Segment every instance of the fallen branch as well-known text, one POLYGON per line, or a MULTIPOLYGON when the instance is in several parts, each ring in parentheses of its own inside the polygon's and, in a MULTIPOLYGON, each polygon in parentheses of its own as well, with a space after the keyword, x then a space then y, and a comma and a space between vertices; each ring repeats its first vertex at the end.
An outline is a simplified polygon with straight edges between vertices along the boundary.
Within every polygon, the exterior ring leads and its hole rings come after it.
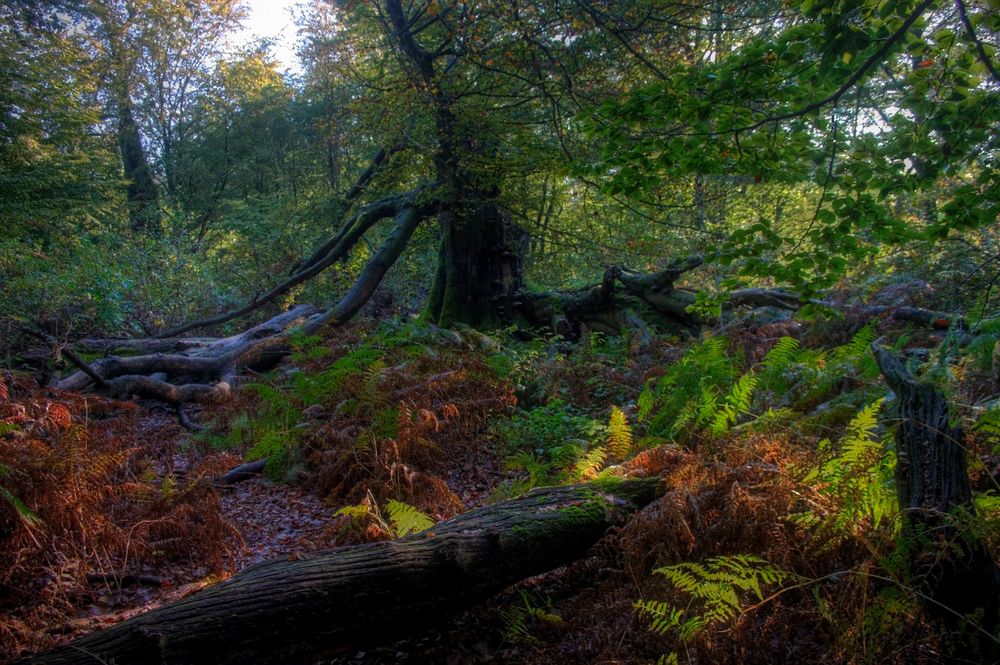
POLYGON ((219 481, 223 484, 228 485, 237 483, 257 477, 261 475, 267 463, 267 458, 258 460, 242 464, 232 469, 223 475, 219 481))

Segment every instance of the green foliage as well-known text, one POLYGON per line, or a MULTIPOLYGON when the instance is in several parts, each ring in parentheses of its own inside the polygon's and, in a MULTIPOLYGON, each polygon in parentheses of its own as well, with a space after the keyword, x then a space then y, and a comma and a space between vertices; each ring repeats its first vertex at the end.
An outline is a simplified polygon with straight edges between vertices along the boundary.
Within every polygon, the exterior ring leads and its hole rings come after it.
POLYGON ((805 361, 797 365, 798 379, 794 392, 795 397, 794 406, 803 409, 812 408, 821 402, 842 391, 846 382, 853 381, 864 384, 878 377, 879 371, 869 346, 876 338, 875 322, 873 320, 861 328, 847 344, 839 346, 827 352, 800 353, 805 361))
POLYGON ((512 495, 520 494, 536 486, 569 482, 595 473, 608 453, 603 446, 608 437, 607 427, 601 422, 576 413, 573 409, 559 402, 554 402, 548 405, 518 412, 513 418, 493 420, 490 430, 503 441, 508 454, 507 467, 524 472, 526 478, 506 488, 506 493, 512 495))
POLYGON ((982 369, 995 369, 1000 371, 1000 334, 1000 317, 985 319, 977 324, 973 330, 975 336, 965 349, 965 353, 972 358, 976 366, 982 369))
MULTIPOLYGON (((811 211, 798 216, 759 215, 729 232, 715 259, 743 277, 773 279, 806 294, 831 286, 853 267, 877 256, 884 245, 946 238, 948 234, 994 223, 1000 209, 995 138, 989 131, 1000 119, 990 58, 946 4, 863 2, 804 2, 801 21, 780 22, 727 42, 708 59, 694 58, 666 69, 658 78, 604 101, 580 117, 585 133, 602 144, 600 157, 581 161, 577 171, 603 180, 606 192, 639 201, 663 194, 663 183, 694 178, 736 179, 760 187, 782 186, 812 200, 811 211), (932 212, 923 205, 932 190, 937 200, 932 212), (913 168, 912 156, 920 155, 920 168, 913 168)), ((970 20, 982 31, 996 30, 996 20, 985 10, 970 12, 970 20)), ((738 14, 733 14, 733 30, 740 30, 738 14)))
POLYGON ((858 535, 865 530, 876 530, 887 524, 892 524, 897 513, 897 503, 893 473, 895 465, 895 454, 890 445, 878 436, 878 414, 884 400, 879 399, 859 412, 850 423, 845 434, 834 449, 827 439, 820 443, 819 452, 824 460, 804 477, 805 482, 819 484, 821 494, 831 497, 836 501, 836 508, 820 517, 812 513, 804 517, 807 522, 818 522, 837 536, 858 535))
POLYGON ((758 557, 751 555, 732 555, 712 558, 703 563, 685 562, 657 569, 655 572, 665 577, 676 589, 689 599, 682 607, 666 601, 644 600, 635 604, 641 614, 650 620, 650 630, 660 634, 675 633, 686 642, 703 630, 731 620, 745 610, 744 602, 749 591, 759 603, 765 600, 763 593, 767 587, 782 584, 794 578, 792 574, 777 567, 758 557))
MULTIPOLYGON (((15 511, 20 519, 27 525, 32 527, 39 526, 42 522, 35 512, 20 499, 2 485, 0 485, 0 497, 10 505, 15 511)), ((0 463, 0 479, 10 475, 13 471, 7 466, 0 463)))
POLYGON ((506 641, 513 643, 523 643, 534 644, 540 641, 531 634, 532 623, 544 623, 556 625, 563 623, 562 618, 553 612, 550 602, 540 603, 534 596, 521 589, 519 603, 514 603, 497 611, 504 625, 504 637, 506 641))
POLYGON ((290 337, 289 343, 293 351, 290 358, 295 362, 301 362, 321 359, 327 357, 332 351, 330 348, 322 345, 323 338, 317 334, 309 335, 300 330, 295 330, 290 337))
POLYGON ((617 459, 625 459, 631 451, 633 444, 633 439, 631 430, 626 416, 622 410, 616 406, 613 406, 611 412, 607 429, 608 433, 607 450, 608 454, 617 459))
POLYGON ((790 388, 788 373, 793 364, 799 361, 799 341, 787 336, 781 338, 769 352, 765 355, 758 373, 758 381, 761 388, 778 395, 786 392, 790 388))
POLYGON ((252 428, 247 432, 249 448, 246 454, 247 460, 268 459, 264 471, 273 479, 281 479, 289 467, 291 453, 298 441, 299 431, 296 427, 302 416, 300 405, 294 394, 265 383, 252 383, 245 386, 248 390, 253 391, 266 407, 253 420, 252 428))
POLYGON ((987 409, 980 414, 975 424, 975 428, 990 437, 995 443, 995 447, 1000 448, 1000 405, 987 409))
POLYGON ((647 386, 638 399, 639 419, 648 420, 648 430, 650 434, 682 441, 714 422, 719 409, 720 394, 729 394, 737 379, 737 361, 726 353, 726 339, 722 337, 706 337, 703 341, 689 348, 678 362, 668 367, 664 375, 656 381, 654 386, 647 386))
POLYGON ((756 377, 746 373, 736 381, 723 403, 719 405, 717 410, 712 419, 709 429, 712 433, 718 435, 723 434, 736 424, 740 416, 749 412, 750 407, 757 381, 756 377))
POLYGON ((411 505, 391 499, 386 506, 387 515, 397 537, 401 537, 426 530, 434 525, 434 520, 411 505))
POLYGON ((367 406, 373 406, 377 401, 377 378, 384 366, 381 362, 381 351, 365 346, 351 351, 331 364, 328 368, 318 373, 306 372, 297 372, 292 376, 291 390, 305 406, 317 405, 328 405, 332 402, 344 398, 343 389, 347 380, 358 377, 364 377, 363 383, 364 389, 359 395, 364 397, 367 406))

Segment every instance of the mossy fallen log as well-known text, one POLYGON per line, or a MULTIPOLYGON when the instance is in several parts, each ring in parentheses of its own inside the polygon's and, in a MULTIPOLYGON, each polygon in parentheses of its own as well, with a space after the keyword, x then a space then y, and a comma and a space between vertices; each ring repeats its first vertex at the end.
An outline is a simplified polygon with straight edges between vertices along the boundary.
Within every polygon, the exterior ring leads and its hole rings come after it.
POLYGON ((23 664, 175 664, 308 663, 325 654, 411 632, 483 600, 518 581, 578 559, 616 522, 660 493, 660 482, 654 478, 537 489, 519 498, 474 510, 400 540, 344 547, 291 559, 277 559, 260 563, 209 589, 57 648, 21 660, 23 664))

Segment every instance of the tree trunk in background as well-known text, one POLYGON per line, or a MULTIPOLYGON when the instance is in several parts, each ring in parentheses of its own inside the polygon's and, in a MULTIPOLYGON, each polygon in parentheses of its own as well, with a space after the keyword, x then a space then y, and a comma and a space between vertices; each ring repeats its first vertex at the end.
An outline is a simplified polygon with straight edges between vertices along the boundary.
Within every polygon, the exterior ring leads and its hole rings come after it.
POLYGON ((891 351, 873 344, 873 351, 887 383, 896 395, 894 403, 898 413, 898 425, 895 437, 897 460, 895 475, 899 502, 904 521, 900 541, 907 554, 910 582, 921 594, 925 612, 950 630, 963 632, 958 641, 962 649, 989 663, 999 655, 995 637, 986 637, 979 628, 993 634, 1000 620, 1000 577, 996 565, 981 539, 961 520, 976 516, 964 452, 964 433, 950 424, 948 403, 944 395, 932 386, 918 383, 891 351), (971 619, 972 625, 965 624, 966 617, 971 619))
POLYGON ((610 526, 621 522, 628 513, 651 502, 661 491, 660 479, 650 478, 618 482, 537 489, 519 498, 477 509, 400 540, 344 547, 292 559, 281 558, 260 563, 209 589, 21 662, 37 664, 90 664, 100 662, 132 665, 211 663, 222 665, 314 662, 322 654, 356 648, 368 642, 380 643, 415 630, 483 600, 522 579, 580 559, 610 526))
POLYGON ((118 144, 127 185, 127 202, 131 228, 134 233, 158 236, 162 231, 162 223, 159 205, 159 196, 135 120, 130 100, 125 96, 121 96, 116 105, 118 144))
POLYGON ((437 324, 446 327, 456 323, 465 323, 473 326, 486 323, 500 324, 512 320, 516 308, 515 297, 523 287, 522 272, 525 236, 517 227, 504 218, 492 200, 484 197, 471 202, 471 210, 449 210, 440 214, 439 220, 443 236, 438 258, 438 265, 427 306, 428 316, 437 324))

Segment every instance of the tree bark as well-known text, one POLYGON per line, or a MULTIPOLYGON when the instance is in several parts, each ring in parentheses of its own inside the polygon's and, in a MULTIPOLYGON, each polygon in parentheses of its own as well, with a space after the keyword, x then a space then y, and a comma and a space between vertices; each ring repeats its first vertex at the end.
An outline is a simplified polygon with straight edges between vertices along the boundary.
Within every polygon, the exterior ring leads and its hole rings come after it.
POLYGON ((895 474, 900 509, 903 516, 902 545, 908 556, 907 561, 911 583, 920 591, 925 612, 951 630, 964 630, 968 648, 999 656, 995 636, 987 639, 977 630, 961 624, 967 618, 987 633, 994 633, 1000 617, 1000 577, 995 562, 979 537, 960 522, 963 517, 975 517, 975 512, 964 452, 964 433, 950 424, 948 403, 944 395, 932 386, 918 383, 891 351, 873 344, 873 352, 888 385, 894 391, 899 423, 895 435, 897 460, 895 474))
POLYGON ((351 218, 338 232, 313 255, 304 261, 300 269, 281 283, 266 293, 240 308, 212 317, 191 322, 159 334, 156 338, 170 338, 197 329, 221 324, 246 315, 273 301, 279 296, 317 275, 338 260, 344 258, 371 228, 382 219, 398 215, 401 211, 412 208, 417 192, 411 192, 400 196, 387 198, 368 205, 351 218))
POLYGON ((477 509, 400 540, 345 547, 296 558, 270 560, 257 565, 209 589, 58 648, 24 659, 21 665, 87 664, 112 661, 119 665, 214 663, 218 665, 314 662, 319 656, 410 632, 485 599, 520 580, 578 559, 614 524, 628 512, 651 502, 661 492, 658 478, 539 489, 519 498, 477 509))

